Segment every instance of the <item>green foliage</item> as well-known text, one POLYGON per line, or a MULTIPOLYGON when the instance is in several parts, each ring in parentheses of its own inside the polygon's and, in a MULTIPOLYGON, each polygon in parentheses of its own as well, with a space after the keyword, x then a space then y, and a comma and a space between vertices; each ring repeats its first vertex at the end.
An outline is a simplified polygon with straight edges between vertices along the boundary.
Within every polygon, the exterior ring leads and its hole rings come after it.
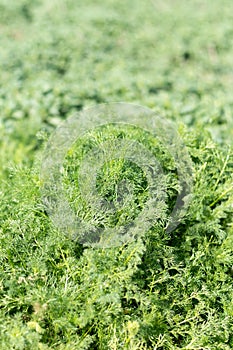
MULTIPOLYGON (((130 149, 127 149, 135 144, 124 144, 120 153, 120 157, 116 160, 116 147, 120 145, 120 142, 126 142, 130 140, 141 145, 151 153, 161 167, 153 180, 157 182, 156 186, 161 189, 166 188, 167 191, 166 202, 164 198, 157 198, 160 203, 160 207, 169 215, 173 207, 178 191, 178 184, 176 166, 174 160, 169 152, 164 146, 161 141, 152 136, 149 132, 126 124, 122 125, 117 124, 100 127, 86 134, 75 143, 67 153, 63 170, 63 181, 65 189, 64 193, 68 193, 68 200, 73 210, 82 218, 92 220, 95 216, 96 227, 101 226, 113 227, 130 224, 140 213, 151 195, 149 192, 150 187, 145 172, 135 163, 125 158, 130 149), (96 158, 99 153, 103 154, 105 158, 102 166, 97 170, 96 179, 86 175, 87 171, 93 171, 96 158), (83 161, 88 163, 89 168, 82 170, 84 176, 80 176, 80 170, 83 161), (103 205, 99 206, 96 203, 96 197, 101 199, 103 205), (94 189, 98 194, 92 193, 93 191, 93 180, 94 182, 94 189)), ((154 220, 163 219, 162 217, 157 218, 154 212, 154 220)), ((146 163, 147 159, 142 160, 146 163)))
MULTIPOLYGON (((229 349, 233 349, 233 293, 232 289, 233 265, 233 218, 232 81, 232 2, 228 0, 206 1, 135 1, 133 5, 126 1, 48 1, 31 2, 23 0, 16 3, 0 0, 1 85, 0 90, 0 349, 5 350, 49 349, 68 350, 84 349, 113 350, 229 349), (63 120, 84 107, 114 100, 130 101, 153 108, 157 113, 173 120, 179 125, 179 132, 190 154, 193 164, 194 185, 191 204, 181 225, 168 235, 161 224, 154 225, 143 237, 123 246, 104 249, 87 248, 72 240, 54 227, 42 204, 39 178, 41 155, 49 135, 63 120)), ((129 213, 134 217, 141 209, 148 195, 145 176, 135 165, 119 160, 104 164, 98 178, 98 191, 106 200, 113 201, 119 179, 126 177, 133 180, 134 190, 132 201, 119 210, 117 219, 110 215, 108 225, 118 225, 129 213)), ((74 181, 79 164, 86 151, 105 137, 119 137, 120 131, 110 129, 101 133, 98 129, 82 138, 67 155, 65 162, 67 172, 63 179, 72 200, 79 189, 74 181)), ((138 139, 158 155, 171 185, 167 204, 170 208, 174 199, 176 180, 173 161, 157 142, 139 130, 127 128, 125 136, 138 139)), ((76 201, 73 206, 77 209, 81 202, 76 201)))

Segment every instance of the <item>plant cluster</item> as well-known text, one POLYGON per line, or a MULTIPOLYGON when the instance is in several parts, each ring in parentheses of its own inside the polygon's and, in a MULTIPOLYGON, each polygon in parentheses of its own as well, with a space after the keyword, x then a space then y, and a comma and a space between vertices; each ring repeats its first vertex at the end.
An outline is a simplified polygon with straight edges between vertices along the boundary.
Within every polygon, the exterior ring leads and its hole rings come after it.
MULTIPOLYGON (((170 350, 174 349, 201 350, 233 349, 233 248, 233 218, 232 79, 232 2, 228 0, 180 2, 169 1, 135 1, 133 7, 130 2, 109 0, 77 2, 73 0, 51 2, 44 0, 33 2, 21 0, 14 6, 9 2, 0 0, 1 85, 0 90, 0 349, 5 350, 53 350, 107 350, 170 350), (189 152, 193 166, 193 180, 192 201, 181 224, 168 234, 164 228, 166 217, 156 223, 143 235, 118 247, 98 248, 86 247, 55 228, 46 211, 41 198, 40 163, 49 135, 63 120, 84 107, 113 100, 135 102, 152 108, 159 114, 175 121, 182 139, 189 152)), ((82 213, 83 217, 94 215, 79 193, 77 178, 79 163, 89 150, 105 138, 135 138, 143 142, 160 159, 169 190, 165 201, 164 214, 169 213, 178 190, 176 172, 170 155, 157 140, 138 129, 110 130, 95 130, 78 141, 68 152, 64 162, 63 184, 73 209, 82 213)), ((96 188, 98 194, 117 209, 114 214, 110 211, 104 223, 107 227, 113 227, 138 216, 149 195, 145 176, 135 164, 120 159, 105 163, 98 173, 96 188), (131 182, 132 195, 129 201, 117 197, 117 184, 125 178, 131 182)))

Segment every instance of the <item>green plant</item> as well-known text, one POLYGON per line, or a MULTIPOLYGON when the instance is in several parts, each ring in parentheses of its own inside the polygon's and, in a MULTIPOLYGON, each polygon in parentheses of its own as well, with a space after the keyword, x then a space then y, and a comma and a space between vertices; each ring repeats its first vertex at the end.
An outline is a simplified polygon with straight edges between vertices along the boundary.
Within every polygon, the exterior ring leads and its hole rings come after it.
MULTIPOLYGON (((233 200, 232 177, 233 163, 232 140, 232 1, 180 2, 134 2, 134 6, 125 1, 88 1, 78 3, 72 0, 50 2, 43 0, 32 5, 20 0, 16 6, 0 1, 1 15, 0 38, 1 50, 0 67, 1 71, 0 106, 0 348, 4 350, 12 349, 56 349, 60 350, 93 349, 165 350, 180 349, 233 349, 232 278, 233 200), (162 222, 154 226, 138 239, 118 247, 99 249, 84 246, 56 229, 46 212, 41 199, 40 166, 43 151, 49 135, 65 119, 85 107, 112 100, 133 102, 150 107, 158 114, 174 121, 178 127, 180 135, 189 152, 193 165, 194 184, 190 206, 181 224, 170 234, 166 234, 162 222), (22 10, 24 5, 29 9, 30 21, 22 10)), ((120 160, 106 163, 98 174, 99 192, 107 201, 112 202, 117 187, 114 179, 125 176, 134 180, 134 197, 116 217, 109 215, 107 225, 112 226, 121 222, 131 209, 134 218, 141 209, 148 196, 144 174, 130 163, 120 160)), ((121 131, 111 129, 103 131, 96 130, 71 147, 64 164, 67 171, 62 182, 70 192, 70 199, 77 211, 80 203, 75 201, 77 186, 75 179, 80 159, 80 150, 90 147, 97 137, 118 137, 121 131)), ((176 180, 172 159, 161 151, 160 157, 171 185, 167 205, 173 205, 176 180)), ((147 146, 160 152, 161 146, 138 130, 128 128, 127 137, 144 139, 147 146)), ((84 207, 83 214, 88 215, 88 210, 84 207)))

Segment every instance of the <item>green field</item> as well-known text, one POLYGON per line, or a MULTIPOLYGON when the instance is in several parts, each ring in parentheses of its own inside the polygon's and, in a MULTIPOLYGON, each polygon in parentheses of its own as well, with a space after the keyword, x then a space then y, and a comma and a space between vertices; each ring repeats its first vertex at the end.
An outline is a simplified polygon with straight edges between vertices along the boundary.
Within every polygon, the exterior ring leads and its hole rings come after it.
MULTIPOLYGON (((88 350, 169 350, 176 349, 199 350, 229 350, 233 348, 233 100, 233 2, 229 0, 164 0, 129 1, 117 0, 64 0, 21 0, 17 2, 0 0, 0 350, 88 350), (49 137, 60 124, 77 113, 98 104, 123 101, 148 107, 161 117, 173 121, 192 159, 193 179, 192 200, 181 224, 169 234, 165 230, 162 218, 141 237, 118 247, 104 248, 86 247, 57 228, 49 216, 41 198, 41 162, 49 137)), ((74 165, 81 161, 80 152, 97 140, 125 137, 140 140, 160 159, 170 187, 165 210, 170 210, 177 190, 175 171, 169 152, 164 151, 161 145, 138 129, 116 130, 110 128, 106 130, 95 130, 76 144, 65 159, 64 185, 68 191, 78 170, 74 165)), ((113 215, 108 216, 104 224, 110 227, 118 227, 124 218, 135 218, 141 211, 148 195, 145 177, 135 165, 119 161, 106 163, 98 178, 97 189, 105 199, 113 200, 117 181, 127 175, 135 184, 134 199, 117 212, 117 218, 113 215)), ((74 209, 90 219, 95 215, 76 193, 79 189, 72 185, 69 198, 74 209)))

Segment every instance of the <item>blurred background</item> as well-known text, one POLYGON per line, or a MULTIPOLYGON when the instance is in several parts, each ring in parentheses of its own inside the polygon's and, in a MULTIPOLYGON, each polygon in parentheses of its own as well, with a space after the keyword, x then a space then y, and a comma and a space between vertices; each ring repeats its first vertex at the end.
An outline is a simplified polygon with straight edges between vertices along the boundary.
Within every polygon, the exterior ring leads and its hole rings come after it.
POLYGON ((233 83, 233 2, 229 0, 204 1, 166 0, 127 1, 99 0, 75 1, 21 0, 17 2, 0 0, 0 126, 6 136, 13 137, 17 143, 34 146, 37 141, 35 136, 40 129, 50 130, 75 111, 100 103, 111 101, 122 101, 138 103, 154 109, 169 118, 181 120, 189 125, 200 124, 209 129, 219 142, 231 142, 233 131, 232 111, 233 105, 232 87, 233 83))

